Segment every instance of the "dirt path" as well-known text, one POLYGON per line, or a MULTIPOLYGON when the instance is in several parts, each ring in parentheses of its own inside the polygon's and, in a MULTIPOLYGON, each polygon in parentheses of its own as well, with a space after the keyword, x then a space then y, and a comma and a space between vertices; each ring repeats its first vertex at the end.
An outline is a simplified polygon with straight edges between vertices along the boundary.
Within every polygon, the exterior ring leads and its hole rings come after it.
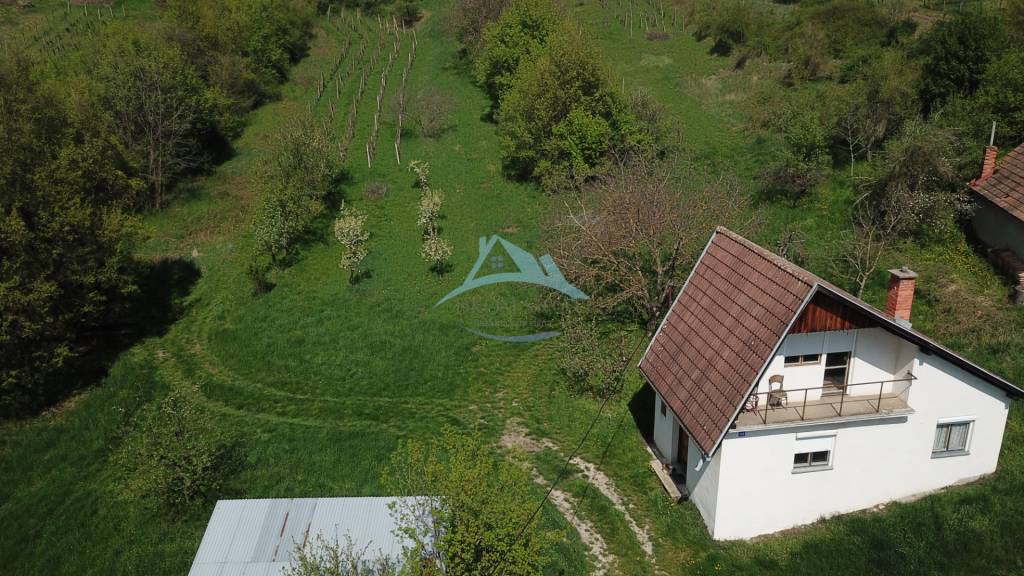
POLYGON ((653 543, 647 530, 638 525, 627 508, 620 493, 616 489, 612 480, 603 473, 593 464, 583 460, 575 456, 570 462, 579 468, 590 484, 600 491, 625 518, 627 523, 649 560, 654 563, 653 543))
MULTIPOLYGON (((569 462, 579 469, 586 480, 612 503, 613 507, 621 513, 653 567, 655 562, 652 541, 647 530, 636 522, 626 505, 624 500, 611 479, 591 463, 578 457, 574 457, 569 462)), ((589 522, 579 517, 574 511, 578 508, 578 504, 572 496, 556 488, 551 495, 551 501, 580 534, 581 538, 591 552, 598 560, 596 574, 605 574, 614 559, 608 552, 603 539, 589 522)), ((527 431, 518 420, 513 418, 508 421, 499 443, 505 449, 517 448, 531 454, 546 450, 551 450, 564 457, 558 445, 549 439, 543 438, 538 440, 529 436, 527 431)), ((531 475, 536 483, 546 486, 550 485, 535 469, 531 469, 531 475)))
MULTIPOLYGON (((608 552, 606 544, 602 536, 590 522, 576 514, 578 504, 570 494, 556 488, 551 493, 549 500, 555 507, 578 532, 582 541, 592 555, 595 565, 594 576, 602 576, 609 573, 609 569, 615 561, 615 557, 608 552)), ((531 469, 531 476, 534 482, 543 487, 547 487, 551 484, 535 469, 531 469)))

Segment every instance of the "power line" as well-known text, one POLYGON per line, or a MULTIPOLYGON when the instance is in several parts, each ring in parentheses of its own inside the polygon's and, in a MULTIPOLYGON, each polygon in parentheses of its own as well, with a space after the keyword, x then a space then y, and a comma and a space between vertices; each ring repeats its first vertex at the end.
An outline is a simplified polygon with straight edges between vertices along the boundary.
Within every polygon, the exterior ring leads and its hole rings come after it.
MULTIPOLYGON (((539 503, 511 543, 506 547, 497 564, 488 572, 487 576, 492 576, 497 568, 503 564, 509 552, 522 537, 549 498, 556 486, 564 477, 571 462, 577 455, 591 433, 609 401, 620 393, 624 385, 624 381, 616 391, 604 398, 597 412, 578 443, 565 461, 561 470, 539 503)), ((617 374, 617 378, 623 378, 631 360, 644 342, 642 337, 628 356, 624 358, 624 362, 617 374)), ((607 452, 607 445, 604 452, 607 452)))

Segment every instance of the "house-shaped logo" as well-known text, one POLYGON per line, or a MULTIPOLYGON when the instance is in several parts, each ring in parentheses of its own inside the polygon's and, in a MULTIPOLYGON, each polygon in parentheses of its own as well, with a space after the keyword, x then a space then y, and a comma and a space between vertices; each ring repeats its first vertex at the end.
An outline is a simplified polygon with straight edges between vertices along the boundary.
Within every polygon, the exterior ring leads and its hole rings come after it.
MULTIPOLYGON (((538 258, 496 234, 489 237, 480 237, 478 258, 463 283, 440 299, 434 306, 438 306, 462 294, 485 286, 503 283, 525 283, 538 285, 558 291, 575 300, 585 300, 589 298, 585 293, 568 282, 550 255, 546 254, 538 258), (502 271, 480 275, 483 266, 489 263, 492 270, 503 270, 505 266, 502 251, 510 257, 513 265, 508 272, 502 271), (496 249, 500 245, 501 250, 496 249)), ((501 341, 516 342, 528 342, 537 341, 559 335, 559 332, 544 332, 522 336, 503 336, 485 333, 471 328, 466 329, 482 337, 501 341)))

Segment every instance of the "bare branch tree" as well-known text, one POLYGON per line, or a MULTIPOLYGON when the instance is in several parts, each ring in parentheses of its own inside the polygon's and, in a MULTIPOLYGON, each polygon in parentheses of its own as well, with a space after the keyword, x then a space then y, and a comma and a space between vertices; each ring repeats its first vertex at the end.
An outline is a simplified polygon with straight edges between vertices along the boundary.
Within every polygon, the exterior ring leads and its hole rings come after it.
POLYGON ((859 181, 860 196, 855 200, 852 210, 854 230, 845 240, 839 260, 840 274, 847 277, 856 288, 858 297, 862 296, 866 285, 886 250, 894 243, 919 235, 934 233, 963 213, 967 206, 963 186, 958 182, 950 158, 951 136, 943 130, 920 122, 912 122, 886 149, 886 153, 872 165, 873 174, 859 181))
POLYGON ((553 254, 558 264, 573 283, 588 291, 598 308, 606 311, 625 306, 639 319, 649 334, 670 304, 711 233, 718 225, 735 225, 747 210, 747 198, 733 177, 710 178, 692 169, 681 172, 663 163, 642 158, 630 158, 616 163, 609 172, 566 199, 564 215, 554 225, 556 237, 553 254))

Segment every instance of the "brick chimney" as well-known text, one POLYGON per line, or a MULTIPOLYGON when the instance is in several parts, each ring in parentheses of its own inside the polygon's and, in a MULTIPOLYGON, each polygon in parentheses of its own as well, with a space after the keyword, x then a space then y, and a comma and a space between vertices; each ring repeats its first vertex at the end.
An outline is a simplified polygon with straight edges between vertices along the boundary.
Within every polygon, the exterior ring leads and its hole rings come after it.
POLYGON ((981 174, 976 181, 977 184, 982 184, 993 175, 996 165, 996 161, 998 149, 994 145, 985 146, 983 164, 981 174))
POLYGON ((900 322, 909 325, 911 316, 911 311, 917 274, 905 266, 898 269, 889 270, 891 276, 889 281, 885 313, 900 322))
POLYGON ((971 181, 970 184, 973 187, 981 185, 994 174, 996 166, 996 162, 998 150, 994 143, 996 128, 996 122, 992 122, 992 127, 989 145, 985 147, 982 169, 981 173, 978 178, 971 181))

